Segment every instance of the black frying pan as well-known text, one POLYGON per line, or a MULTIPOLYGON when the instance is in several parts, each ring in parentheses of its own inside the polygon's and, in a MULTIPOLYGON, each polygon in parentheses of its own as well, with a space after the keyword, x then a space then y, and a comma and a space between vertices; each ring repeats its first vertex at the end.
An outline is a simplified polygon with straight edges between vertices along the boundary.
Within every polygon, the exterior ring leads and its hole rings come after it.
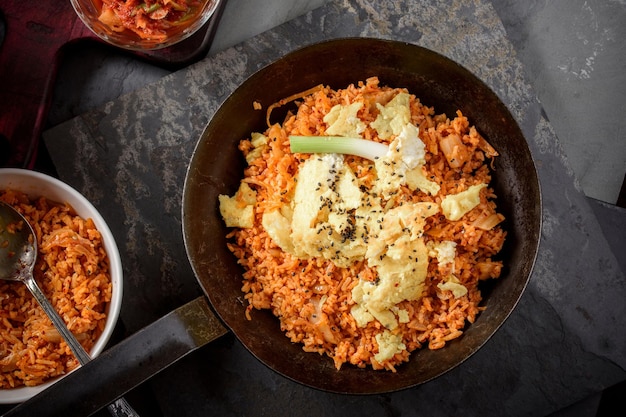
MULTIPOLYGON (((525 138, 505 106, 487 86, 465 69, 441 55, 417 46, 398 42, 359 38, 328 41, 310 46, 290 54, 256 73, 241 85, 219 109, 202 135, 193 154, 187 175, 183 199, 183 231, 189 258, 198 280, 218 315, 252 353, 267 366, 296 381, 320 389, 343 393, 377 393, 398 390, 428 381, 458 365, 479 349, 495 332, 514 308, 526 285, 535 259, 540 233, 541 211, 539 185, 534 165, 525 138), (329 358, 302 351, 301 345, 293 345, 280 331, 278 321, 268 312, 254 312, 252 322, 244 319, 241 288, 241 269, 226 247, 225 229, 216 202, 219 194, 234 194, 242 176, 245 161, 237 147, 238 142, 254 131, 264 132, 267 107, 278 100, 320 84, 341 88, 377 75, 382 84, 394 87, 406 87, 426 104, 453 117, 458 108, 501 154, 496 161, 493 185, 498 196, 499 209, 506 217, 508 236, 502 255, 506 266, 501 278, 484 286, 486 310, 461 338, 436 351, 425 349, 413 353, 409 363, 400 367, 396 373, 367 370, 346 366, 338 372, 329 358), (253 110, 253 101, 261 102, 263 110, 253 110)), ((274 121, 281 121, 283 117, 276 112, 271 114, 274 121)))
MULTIPOLYGON (((356 38, 334 40, 312 45, 289 54, 251 76, 224 103, 214 116, 199 139, 188 169, 182 201, 182 229, 188 256, 197 278, 212 307, 201 297, 178 309, 126 339, 7 415, 62 415, 68 411, 87 414, 97 410, 188 353, 226 332, 214 312, 252 354, 269 367, 290 379, 314 388, 337 393, 366 394, 390 392, 422 384, 439 376, 463 362, 488 341, 514 309, 529 280, 539 245, 541 222, 541 198, 537 174, 526 140, 507 108, 487 86, 465 69, 441 55, 411 44, 373 39, 356 38), (496 160, 492 184, 497 194, 499 211, 506 216, 507 241, 500 255, 506 265, 500 278, 484 282, 482 288, 485 310, 460 338, 435 351, 425 349, 413 352, 409 362, 398 367, 396 373, 345 366, 338 372, 330 358, 303 351, 281 332, 278 320, 268 312, 253 311, 253 321, 246 320, 242 291, 242 270, 226 246, 227 230, 218 210, 218 194, 234 194, 242 177, 245 162, 236 145, 252 131, 265 131, 265 109, 276 101, 320 84, 341 88, 376 75, 384 85, 407 88, 425 104, 449 115, 460 109, 501 155, 496 160), (255 100, 263 105, 263 110, 253 110, 255 100)), ((281 121, 288 108, 279 108, 272 113, 274 121, 281 121)))

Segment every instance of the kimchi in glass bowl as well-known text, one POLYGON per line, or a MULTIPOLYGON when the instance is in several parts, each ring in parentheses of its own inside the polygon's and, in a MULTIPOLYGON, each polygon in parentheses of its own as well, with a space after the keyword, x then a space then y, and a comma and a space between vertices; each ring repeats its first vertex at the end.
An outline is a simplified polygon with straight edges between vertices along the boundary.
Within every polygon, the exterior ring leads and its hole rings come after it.
POLYGON ((211 18, 221 0, 70 0, 72 5, 82 22, 96 35, 109 44, 129 50, 142 51, 161 49, 177 43, 191 36, 202 27, 211 18))

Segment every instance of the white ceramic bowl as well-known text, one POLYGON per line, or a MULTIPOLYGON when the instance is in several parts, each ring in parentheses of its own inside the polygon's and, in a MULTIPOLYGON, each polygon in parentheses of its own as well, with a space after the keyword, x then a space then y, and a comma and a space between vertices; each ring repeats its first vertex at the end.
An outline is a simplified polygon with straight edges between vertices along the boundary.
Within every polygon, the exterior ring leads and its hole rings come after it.
MULTIPOLYGON (((93 205, 81 194, 72 187, 53 177, 33 171, 23 169, 3 168, 0 172, 0 190, 9 189, 21 191, 33 198, 44 196, 53 201, 69 203, 75 210, 78 215, 84 218, 92 218, 103 239, 104 246, 109 259, 112 284, 112 297, 108 308, 107 319, 104 331, 90 352, 91 357, 95 357, 102 352, 113 332, 121 309, 123 290, 123 275, 121 259, 115 240, 108 226, 103 218, 93 205)), ((37 394, 63 377, 60 377, 35 387, 23 387, 12 389, 0 389, 0 404, 14 404, 22 402, 37 394)))

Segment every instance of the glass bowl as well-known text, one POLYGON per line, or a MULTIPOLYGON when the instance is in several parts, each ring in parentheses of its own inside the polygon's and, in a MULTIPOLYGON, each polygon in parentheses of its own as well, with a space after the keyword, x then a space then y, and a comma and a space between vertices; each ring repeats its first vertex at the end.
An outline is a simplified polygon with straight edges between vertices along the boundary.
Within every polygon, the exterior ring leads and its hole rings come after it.
POLYGON ((105 5, 130 3, 118 0, 70 0, 75 11, 84 24, 96 35, 108 44, 125 49, 135 51, 145 51, 161 49, 176 44, 190 37, 208 22, 221 0, 185 0, 167 1, 168 5, 164 6, 164 0, 150 0, 150 6, 139 0, 136 5, 124 10, 126 18, 120 18, 123 14, 121 10, 117 12, 112 9, 107 9, 105 5), (189 4, 193 7, 188 11, 181 10, 189 4), (174 10, 172 4, 180 6, 179 10, 174 10))

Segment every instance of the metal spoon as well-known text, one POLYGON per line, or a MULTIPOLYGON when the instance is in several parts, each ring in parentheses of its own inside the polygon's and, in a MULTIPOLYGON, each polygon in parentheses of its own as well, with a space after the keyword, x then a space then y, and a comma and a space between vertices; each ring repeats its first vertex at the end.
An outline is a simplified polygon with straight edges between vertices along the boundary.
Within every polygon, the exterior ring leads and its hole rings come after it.
MULTIPOLYGON (((16 210, 12 206, 0 201, 0 279, 12 281, 20 281, 24 283, 62 336, 82 366, 91 360, 89 355, 67 327, 65 323, 42 292, 35 280, 32 272, 36 261, 38 249, 36 236, 28 221, 16 210)), ((139 417, 123 397, 108 406, 108 409, 113 416, 120 416, 139 417)))

